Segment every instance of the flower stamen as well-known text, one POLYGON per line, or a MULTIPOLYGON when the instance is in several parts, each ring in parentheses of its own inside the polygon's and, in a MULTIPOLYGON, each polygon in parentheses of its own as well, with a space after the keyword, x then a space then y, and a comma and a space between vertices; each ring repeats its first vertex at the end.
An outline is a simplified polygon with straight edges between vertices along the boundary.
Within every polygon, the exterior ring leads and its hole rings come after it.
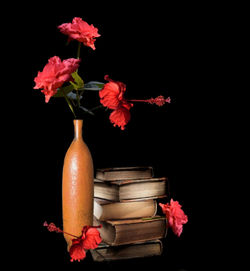
POLYGON ((162 106, 166 103, 170 103, 171 101, 170 97, 166 98, 163 98, 165 97, 161 95, 155 98, 152 98, 144 100, 135 100, 137 99, 130 100, 128 101, 135 102, 143 102, 151 104, 155 104, 160 107, 161 106, 162 106))

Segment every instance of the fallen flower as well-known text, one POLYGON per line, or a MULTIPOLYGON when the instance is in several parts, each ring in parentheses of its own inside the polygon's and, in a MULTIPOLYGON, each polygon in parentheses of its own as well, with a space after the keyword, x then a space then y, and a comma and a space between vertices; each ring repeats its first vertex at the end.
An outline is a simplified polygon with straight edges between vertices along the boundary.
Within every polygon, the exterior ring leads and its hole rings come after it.
POLYGON ((85 250, 97 248, 99 243, 102 241, 99 231, 96 229, 101 227, 101 225, 97 226, 84 226, 82 230, 82 235, 76 239, 72 239, 72 244, 69 250, 69 253, 71 257, 71 261, 79 261, 85 258, 86 254, 85 250))
POLYGON ((172 198, 169 203, 164 204, 160 203, 159 204, 162 209, 163 213, 166 215, 167 223, 167 224, 178 237, 180 236, 183 230, 183 224, 185 224, 188 222, 188 218, 185 214, 181 208, 182 207, 179 203, 178 201, 174 201, 172 198))
POLYGON ((75 238, 73 239, 72 240, 72 244, 69 250, 69 253, 71 258, 71 262, 83 260, 86 256, 86 250, 93 249, 97 248, 100 243, 102 240, 99 231, 96 229, 102 227, 102 225, 96 226, 85 226, 83 227, 81 236, 79 237, 63 231, 58 227, 57 228, 53 222, 49 224, 45 221, 43 225, 44 226, 51 232, 55 231, 54 232, 67 234, 75 238))

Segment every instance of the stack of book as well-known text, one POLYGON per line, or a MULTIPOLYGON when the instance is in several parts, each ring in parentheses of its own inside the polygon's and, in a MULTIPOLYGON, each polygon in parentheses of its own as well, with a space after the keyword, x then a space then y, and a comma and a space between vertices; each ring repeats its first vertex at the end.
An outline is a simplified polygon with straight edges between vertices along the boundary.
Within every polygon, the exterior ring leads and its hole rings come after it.
POLYGON ((161 239, 165 237, 167 232, 166 227, 166 218, 158 215, 157 214, 158 199, 166 197, 167 187, 167 177, 154 177, 153 167, 121 167, 119 168, 113 168, 97 169, 96 172, 94 187, 94 221, 95 225, 103 224, 99 230, 103 241, 97 249, 91 251, 93 259, 97 261, 127 259, 153 256, 162 254, 162 244, 161 239))

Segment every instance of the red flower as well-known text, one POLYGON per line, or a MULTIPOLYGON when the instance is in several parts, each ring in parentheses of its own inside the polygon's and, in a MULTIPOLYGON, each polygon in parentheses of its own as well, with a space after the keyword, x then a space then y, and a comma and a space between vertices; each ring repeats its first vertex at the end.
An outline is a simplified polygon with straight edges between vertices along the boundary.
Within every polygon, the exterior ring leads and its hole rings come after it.
POLYGON ((179 237, 181 234, 183 230, 183 224, 185 224, 188 222, 188 218, 185 214, 181 208, 182 207, 179 203, 178 201, 173 201, 175 200, 171 199, 170 204, 163 204, 159 203, 160 207, 161 207, 163 212, 166 216, 168 223, 168 224, 172 229, 175 234, 179 237))
POLYGON ((76 238, 72 239, 72 244, 70 248, 69 253, 71 257, 71 261, 73 262, 75 260, 79 261, 85 258, 86 256, 86 252, 85 250, 93 249, 97 248, 99 244, 102 240, 99 231, 96 229, 102 227, 102 225, 96 226, 84 226, 82 230, 82 235, 79 237, 63 231, 58 227, 57 228, 53 222, 49 224, 45 221, 43 225, 44 226, 51 232, 63 233, 74 237, 76 238))
POLYGON ((98 29, 93 26, 92 24, 90 25, 79 17, 75 17, 72 22, 73 23, 65 23, 57 27, 61 30, 59 31, 64 34, 69 36, 69 40, 75 39, 82 43, 86 46, 91 47, 94 51, 95 49, 95 44, 94 46, 95 38, 100 36, 100 34, 98 34, 98 29))
POLYGON ((94 249, 98 247, 98 245, 102 240, 100 236, 100 234, 98 230, 96 229, 101 227, 101 225, 97 226, 86 226, 83 228, 82 235, 82 239, 84 239, 84 243, 83 244, 85 249, 94 249))
POLYGON ((79 261, 84 259, 86 256, 86 251, 85 251, 82 243, 84 242, 80 239, 73 239, 72 242, 72 244, 69 251, 71 259, 71 262, 75 261, 74 260, 79 262, 79 261))
POLYGON ((71 75, 74 71, 78 69, 80 61, 79 59, 70 58, 62 61, 61 60, 58 56, 53 56, 55 57, 50 58, 44 68, 42 72, 39 71, 37 76, 34 80, 36 84, 34 88, 34 89, 38 89, 42 88, 41 93, 42 91, 45 95, 45 102, 48 103, 51 97, 56 94, 58 88, 60 88, 65 82, 70 80, 72 79, 71 75))
POLYGON ((130 113, 129 108, 130 110, 131 106, 129 103, 123 103, 118 107, 111 113, 109 118, 111 122, 115 126, 121 127, 121 131, 122 130, 126 129, 124 127, 129 121, 131 116, 130 113))
POLYGON ((117 81, 113 81, 112 78, 111 80, 107 74, 104 78, 105 80, 110 81, 104 85, 102 89, 99 92, 100 101, 102 105, 109 108, 110 109, 116 109, 124 100, 124 96, 123 98, 124 93, 126 90, 126 86, 124 83, 117 81))
POLYGON ((129 121, 131 116, 129 111, 133 104, 126 101, 124 97, 124 93, 126 90, 126 86, 124 83, 110 79, 108 75, 107 75, 103 78, 108 81, 110 81, 104 85, 103 89, 99 91, 100 101, 102 105, 114 110, 110 115, 109 119, 114 125, 115 126, 119 126, 122 130, 126 129, 124 127, 129 121))
POLYGON ((97 248, 99 243, 102 241, 99 231, 96 229, 101 227, 101 225, 99 226, 84 226, 82 230, 82 235, 78 238, 72 240, 72 244, 69 251, 71 257, 71 261, 75 261, 73 260, 79 261, 85 258, 86 254, 85 250, 97 248))

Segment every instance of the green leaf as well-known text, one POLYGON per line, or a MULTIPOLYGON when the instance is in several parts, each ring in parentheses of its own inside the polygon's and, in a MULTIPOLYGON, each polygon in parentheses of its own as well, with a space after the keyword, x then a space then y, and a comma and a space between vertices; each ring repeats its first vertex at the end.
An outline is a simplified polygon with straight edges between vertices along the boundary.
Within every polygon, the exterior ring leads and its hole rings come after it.
POLYGON ((65 93, 66 95, 75 89, 74 88, 72 85, 67 85, 69 86, 62 87, 57 90, 57 92, 53 97, 57 98, 60 97, 64 97, 64 95, 65 93), (64 94, 63 93, 64 91, 64 94))
POLYGON ((104 83, 96 81, 91 81, 89 82, 84 85, 84 89, 87 90, 89 90, 98 91, 102 89, 104 85, 104 83))
POLYGON ((73 83, 75 82, 70 81, 69 83, 72 85, 74 90, 78 90, 79 89, 77 84, 73 83))
POLYGON ((78 107, 83 110, 83 111, 92 115, 95 115, 92 111, 82 106, 78 107))
POLYGON ((84 82, 82 78, 81 78, 77 72, 72 73, 71 75, 73 78, 75 82, 76 83, 70 82, 71 83, 77 88, 74 89, 78 90, 79 88, 83 88, 84 86, 84 82))

